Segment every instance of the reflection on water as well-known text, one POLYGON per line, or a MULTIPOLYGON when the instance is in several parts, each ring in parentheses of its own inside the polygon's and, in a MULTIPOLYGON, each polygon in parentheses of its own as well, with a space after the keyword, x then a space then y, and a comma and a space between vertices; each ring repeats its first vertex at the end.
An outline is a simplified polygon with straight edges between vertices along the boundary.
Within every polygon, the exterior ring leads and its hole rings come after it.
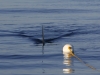
MULTIPOLYGON (((44 58, 44 46, 42 46, 42 55, 44 58)), ((43 67, 42 69, 42 73, 45 73, 45 69, 43 67)), ((44 64, 44 60, 42 58, 42 66, 44 64)))
POLYGON ((63 73, 67 74, 74 73, 74 69, 72 68, 73 62, 71 58, 73 57, 69 54, 63 54, 64 56, 63 55, 64 59, 63 64, 66 65, 66 68, 63 69, 63 73))
POLYGON ((63 68, 63 73, 68 74, 75 72, 74 71, 74 70, 70 68, 66 69, 68 68, 64 69, 63 68))

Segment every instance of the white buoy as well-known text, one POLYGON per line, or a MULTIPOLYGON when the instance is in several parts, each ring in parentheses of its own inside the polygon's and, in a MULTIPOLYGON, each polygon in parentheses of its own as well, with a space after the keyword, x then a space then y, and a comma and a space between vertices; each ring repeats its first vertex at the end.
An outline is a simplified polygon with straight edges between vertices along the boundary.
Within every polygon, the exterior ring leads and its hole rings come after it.
POLYGON ((66 44, 63 48, 63 53, 68 53, 68 55, 71 51, 74 52, 73 47, 72 45, 68 44, 66 44))
POLYGON ((67 56, 65 57, 71 57, 72 55, 73 52, 74 54, 73 46, 69 44, 65 44, 67 45, 64 45, 63 50, 63 54, 67 56))

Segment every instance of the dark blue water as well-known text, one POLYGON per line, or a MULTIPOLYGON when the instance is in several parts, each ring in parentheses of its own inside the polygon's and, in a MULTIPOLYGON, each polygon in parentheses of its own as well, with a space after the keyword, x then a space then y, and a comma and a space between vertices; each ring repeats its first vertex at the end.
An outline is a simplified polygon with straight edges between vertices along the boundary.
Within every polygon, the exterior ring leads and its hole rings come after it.
POLYGON ((99 75, 100 71, 97 71, 93 70, 82 63, 75 58, 73 56, 73 58, 69 60, 65 60, 63 55, 62 53, 62 49, 65 44, 71 44, 74 46, 75 54, 85 62, 91 65, 97 69, 98 70, 100 70, 99 63, 100 63, 99 58, 100 60, 100 1, 98 0, 15 0, 1 0, 0 3, 0 75, 45 75, 43 74, 50 75, 62 75, 66 74, 77 75, 99 75), (42 24, 44 27, 44 36, 45 42, 46 42, 44 47, 42 47, 42 24), (70 62, 71 63, 66 63, 66 62, 70 62))

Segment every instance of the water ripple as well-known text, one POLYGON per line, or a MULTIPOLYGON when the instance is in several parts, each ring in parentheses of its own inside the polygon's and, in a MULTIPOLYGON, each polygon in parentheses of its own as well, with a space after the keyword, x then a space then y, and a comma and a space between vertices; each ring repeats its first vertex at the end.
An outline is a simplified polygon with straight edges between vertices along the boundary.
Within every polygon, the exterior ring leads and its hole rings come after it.
POLYGON ((0 13, 82 13, 87 12, 87 13, 91 12, 91 10, 77 9, 34 9, 36 8, 31 9, 27 8, 29 9, 26 8, 24 9, 0 9, 0 13))
POLYGON ((0 59, 38 59, 45 58, 43 59, 47 58, 50 58, 60 56, 62 56, 62 54, 52 54, 44 55, 40 54, 42 55, 0 55, 0 59))

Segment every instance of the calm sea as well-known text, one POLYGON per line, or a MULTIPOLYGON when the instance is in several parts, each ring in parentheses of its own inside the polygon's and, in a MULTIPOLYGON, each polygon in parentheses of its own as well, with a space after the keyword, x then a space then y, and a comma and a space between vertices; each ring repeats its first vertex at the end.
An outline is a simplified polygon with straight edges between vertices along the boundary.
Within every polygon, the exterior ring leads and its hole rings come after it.
POLYGON ((0 0, 0 75, 66 75, 81 75, 100 75, 100 0, 0 0), (65 44, 72 44, 74 47, 75 54, 85 62, 91 65, 97 69, 98 71, 92 69, 88 67, 79 61, 75 58, 74 57, 70 59, 65 59, 63 54, 62 53, 62 49, 65 44), (45 43, 46 41, 44 48, 42 45, 42 26, 44 26, 44 35, 45 43))

